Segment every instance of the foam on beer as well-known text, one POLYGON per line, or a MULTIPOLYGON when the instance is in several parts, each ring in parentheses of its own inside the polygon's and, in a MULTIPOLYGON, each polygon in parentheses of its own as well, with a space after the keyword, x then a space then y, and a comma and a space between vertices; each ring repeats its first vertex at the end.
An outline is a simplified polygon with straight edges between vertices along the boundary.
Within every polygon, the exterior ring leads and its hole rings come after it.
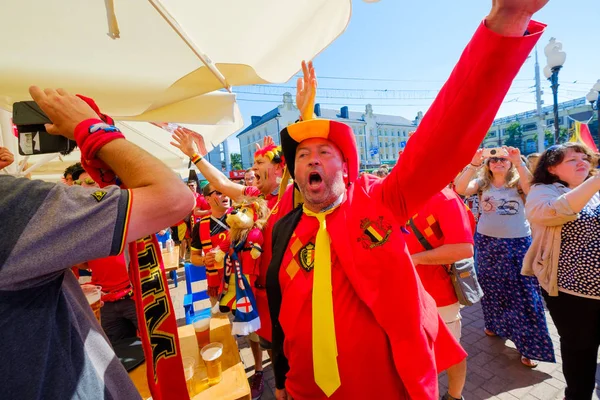
POLYGON ((208 361, 213 361, 217 359, 222 355, 222 351, 223 351, 222 347, 213 347, 206 349, 202 352, 202 356, 203 360, 208 361))

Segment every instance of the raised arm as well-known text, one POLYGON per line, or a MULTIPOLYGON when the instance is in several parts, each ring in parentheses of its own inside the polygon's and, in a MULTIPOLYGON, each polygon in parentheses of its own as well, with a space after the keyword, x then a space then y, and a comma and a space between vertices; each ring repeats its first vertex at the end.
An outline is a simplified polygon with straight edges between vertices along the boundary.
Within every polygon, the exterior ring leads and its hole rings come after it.
MULTIPOLYGON (((235 201, 239 199, 243 196, 245 186, 232 182, 219 170, 203 158, 193 160, 201 173, 211 184, 217 190, 226 195, 235 201)), ((201 157, 206 155, 203 136, 187 129, 177 128, 173 134, 171 144, 181 150, 184 154, 193 159, 196 154, 194 147, 194 142, 202 154, 197 154, 201 157)))
POLYGON ((463 170, 455 180, 455 191, 459 194, 468 197, 478 192, 479 188, 479 185, 477 180, 473 178, 481 167, 483 163, 483 156, 482 158, 483 149, 478 149, 470 163, 463 170))
MULTIPOLYGON (((117 139, 109 142, 99 149, 96 156, 107 164, 119 177, 126 186, 131 189, 131 207, 125 243, 156 232, 184 217, 193 209, 194 200, 190 191, 166 165, 144 150, 124 139, 117 139)), ((61 89, 56 90, 48 89, 44 91, 32 85, 30 94, 53 123, 46 126, 49 133, 62 135, 70 139, 75 139, 75 129, 87 129, 93 124, 100 121, 97 114, 80 98, 69 94, 61 89)))
POLYGON ((516 168, 519 174, 519 186, 523 191, 526 196, 528 194, 531 186, 532 175, 525 163, 521 158, 521 154, 519 149, 514 147, 505 147, 509 155, 509 159, 516 168))
POLYGON ((548 0, 495 0, 491 13, 481 25, 466 48, 451 75, 422 121, 416 132, 409 141, 405 150, 396 167, 384 182, 383 199, 389 207, 399 213, 405 219, 417 211, 424 202, 449 183, 470 159, 487 133, 512 82, 543 31, 545 25, 530 21, 532 15, 546 4, 548 0), (464 124, 465 112, 469 115, 469 120, 464 124), (436 166, 435 173, 431 172, 432 166, 436 166), (481 90, 484 84, 487 90, 481 90))
POLYGON ((564 194, 559 194, 552 185, 533 185, 527 198, 526 207, 526 213, 528 220, 532 223, 547 226, 558 226, 577 219, 579 213, 589 202, 594 195, 600 191, 600 175, 588 179, 576 188, 564 194))

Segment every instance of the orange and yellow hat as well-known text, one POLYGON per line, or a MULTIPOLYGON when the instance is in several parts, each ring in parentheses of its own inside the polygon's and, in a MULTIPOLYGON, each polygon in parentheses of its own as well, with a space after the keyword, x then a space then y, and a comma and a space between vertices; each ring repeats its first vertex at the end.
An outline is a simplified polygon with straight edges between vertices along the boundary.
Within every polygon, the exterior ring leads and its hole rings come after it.
POLYGON ((288 169, 293 179, 294 178, 295 158, 296 149, 302 141, 313 138, 322 138, 330 141, 338 147, 348 167, 348 184, 353 183, 358 178, 359 168, 359 159, 357 149, 356 141, 351 127, 343 123, 335 121, 323 119, 311 119, 313 120, 304 121, 290 125, 280 132, 281 144, 288 169))

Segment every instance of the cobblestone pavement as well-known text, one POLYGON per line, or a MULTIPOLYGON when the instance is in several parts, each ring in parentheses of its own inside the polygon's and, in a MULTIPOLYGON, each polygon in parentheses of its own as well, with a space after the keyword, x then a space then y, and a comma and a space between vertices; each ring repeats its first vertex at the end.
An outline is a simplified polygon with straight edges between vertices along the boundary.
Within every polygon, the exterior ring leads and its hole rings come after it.
MULTIPOLYGON (((484 322, 480 305, 462 308, 463 324, 461 342, 468 354, 468 367, 467 380, 463 394, 466 400, 490 399, 495 400, 554 400, 563 399, 564 395, 565 381, 562 373, 558 334, 547 311, 546 313, 549 329, 556 350, 557 364, 541 362, 537 368, 531 369, 521 366, 520 357, 512 342, 496 337, 487 337, 483 332, 484 322)), ((271 364, 266 352, 263 352, 263 360, 265 388, 262 400, 275 400, 275 383, 271 364)), ((179 287, 170 286, 174 306, 178 319, 183 317, 183 298, 185 287, 181 269, 179 287)), ((247 375, 250 380, 254 372, 254 362, 250 348, 245 339, 238 339, 241 358, 246 368, 247 375)), ((440 377, 440 393, 444 394, 447 387, 447 378, 444 372, 440 377)), ((596 373, 597 389, 592 399, 600 400, 600 371, 596 373)), ((178 323, 186 323, 181 318, 178 323)))

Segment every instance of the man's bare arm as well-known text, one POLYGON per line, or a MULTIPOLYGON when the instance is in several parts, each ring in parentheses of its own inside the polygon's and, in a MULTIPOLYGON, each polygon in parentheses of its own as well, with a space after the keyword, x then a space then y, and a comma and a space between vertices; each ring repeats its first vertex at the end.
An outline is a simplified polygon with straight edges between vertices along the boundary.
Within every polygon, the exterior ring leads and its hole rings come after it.
MULTIPOLYGON (((131 191, 133 197, 126 243, 156 232, 184 218, 194 208, 195 200, 191 192, 183 183, 165 164, 137 146, 123 139, 116 139, 103 146, 96 155, 111 168, 131 191)), ((54 124, 46 124, 47 131, 52 134, 59 134, 73 140, 75 128, 83 121, 99 118, 93 109, 81 99, 62 90, 47 89, 43 90, 33 85, 29 90, 32 97, 47 115, 54 124)))
POLYGON ((472 257, 474 253, 473 250, 473 245, 469 243, 460 243, 456 244, 446 244, 434 249, 425 251, 411 255, 414 265, 444 265, 451 264, 466 258, 472 257))
MULTIPOLYGON (((226 195, 235 201, 243 196, 244 186, 230 181, 227 176, 207 161, 204 158, 195 163, 199 170, 215 189, 226 195)), ((202 136, 194 132, 181 128, 177 128, 173 134, 171 144, 179 149, 186 155, 191 158, 197 153, 193 145, 195 141, 199 150, 205 146, 198 142, 203 141, 202 136)), ((206 154, 200 154, 201 157, 206 154)))

